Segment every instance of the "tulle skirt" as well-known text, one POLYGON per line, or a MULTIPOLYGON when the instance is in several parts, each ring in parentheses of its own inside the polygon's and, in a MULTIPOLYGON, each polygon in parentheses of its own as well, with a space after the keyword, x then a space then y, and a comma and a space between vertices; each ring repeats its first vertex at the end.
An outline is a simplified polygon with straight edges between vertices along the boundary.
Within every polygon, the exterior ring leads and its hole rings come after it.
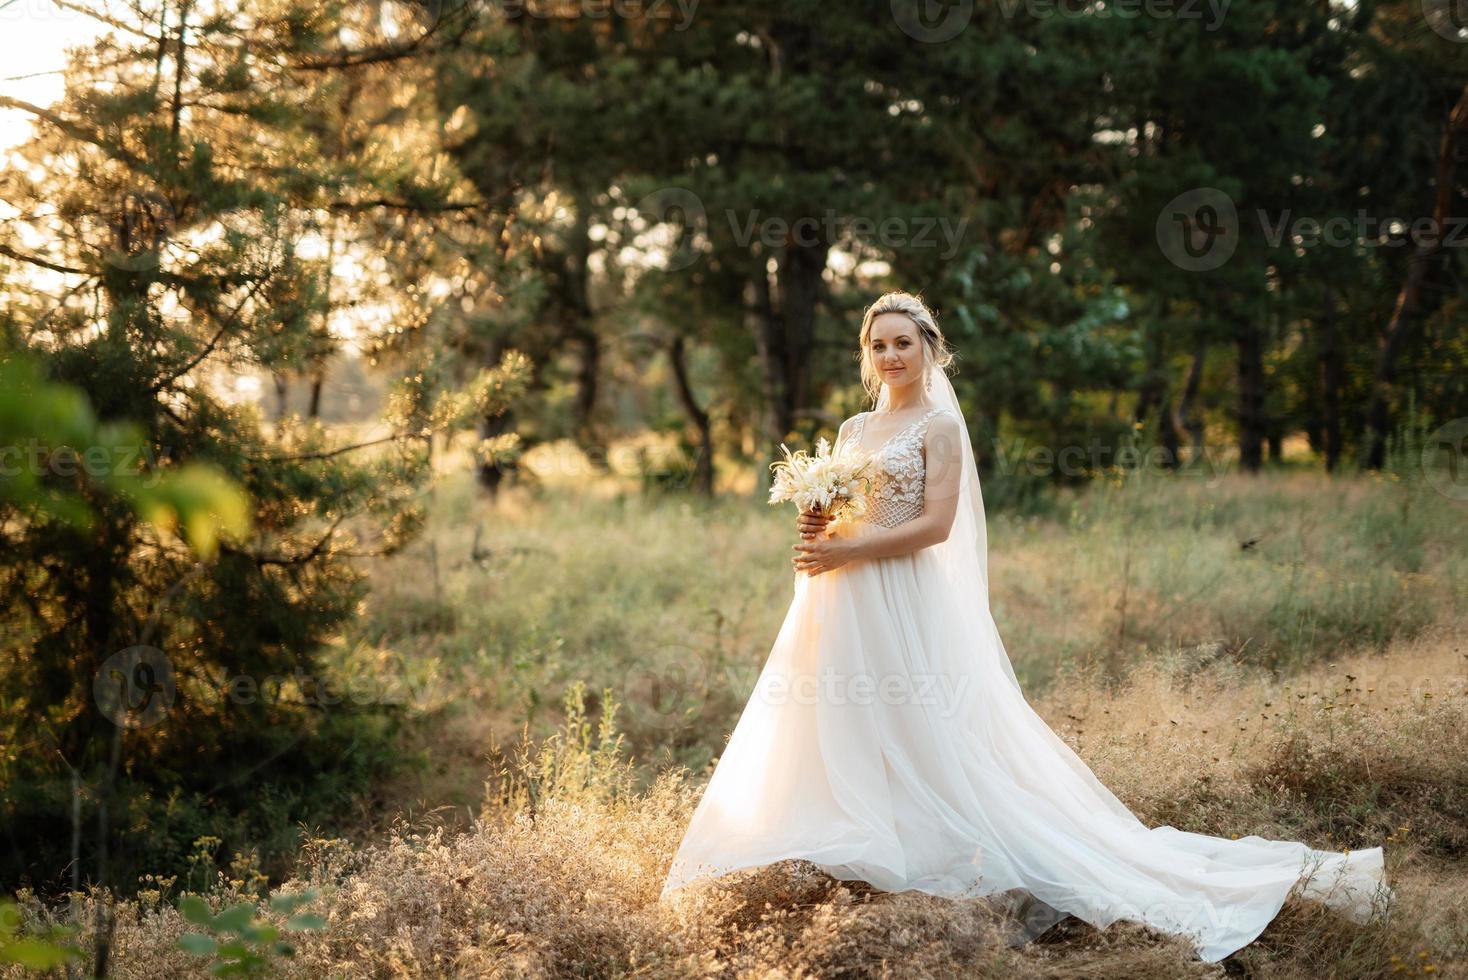
MULTIPOLYGON (((1364 922, 1388 900, 1381 847, 1338 853, 1255 836, 1227 839, 1142 824, 1030 707, 1015 682, 985 597, 960 595, 928 549, 900 556, 860 561, 814 577, 796 572, 793 599, 761 673, 688 826, 663 888, 663 898, 695 881, 793 858, 808 860, 838 879, 865 881, 885 891, 915 890, 941 896, 1021 897, 1044 914, 1027 919, 1030 936, 1067 913, 1100 928, 1122 918, 1192 938, 1202 960, 1219 960, 1257 938, 1294 888, 1364 922)), ((836 533, 869 534, 870 525, 856 524, 836 533)))

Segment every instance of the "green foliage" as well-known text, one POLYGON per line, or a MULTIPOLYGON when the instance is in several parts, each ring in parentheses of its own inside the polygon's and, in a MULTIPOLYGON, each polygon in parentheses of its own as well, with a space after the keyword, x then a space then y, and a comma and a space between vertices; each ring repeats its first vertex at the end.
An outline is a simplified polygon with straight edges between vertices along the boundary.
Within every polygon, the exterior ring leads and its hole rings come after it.
MULTIPOLYGON (((1246 466, 1299 433, 1334 460, 1358 441, 1379 372, 1394 411, 1414 392, 1443 419, 1468 415, 1462 248, 1431 260, 1418 314, 1390 355, 1378 336, 1403 286, 1408 243, 1400 230, 1429 208, 1447 112, 1468 82, 1463 47, 1426 28, 1407 2, 1340 7, 1276 0, 1209 12, 1149 11, 1127 18, 1104 6, 1051 12, 980 7, 946 11, 960 29, 936 44, 902 20, 906 4, 866 4, 843 10, 759 0, 688 17, 619 19, 611 31, 589 18, 492 18, 473 24, 467 49, 434 61, 440 111, 455 121, 449 151, 487 199, 521 189, 520 236, 505 242, 521 261, 505 274, 521 301, 488 331, 500 338, 538 322, 532 354, 550 391, 650 387, 635 422, 691 430, 700 410, 725 423, 719 447, 761 478, 787 428, 811 440, 829 408, 858 401, 851 361, 860 309, 885 287, 924 293, 962 355, 955 385, 971 411, 977 446, 1018 435, 1057 449, 1097 441, 1115 451, 1130 424, 1143 420, 1175 458, 1197 442, 1239 442, 1246 466), (1211 213, 1187 195, 1215 189, 1238 216, 1224 232, 1232 255, 1217 268, 1183 268, 1162 240, 1185 217, 1196 231, 1211 213), (638 355, 651 334, 655 347, 689 339, 697 410, 672 401, 673 378, 638 355), (615 369, 587 382, 565 366, 619 352, 615 369), (924 221, 942 222, 954 239, 916 234, 924 221)), ((551 429, 568 430, 588 408, 571 395, 551 429)))
MULTIPOLYGON (((1413 219, 1430 199, 1445 112, 1468 81, 1467 49, 1425 28, 1413 4, 1313 5, 1272 0, 1224 11, 1221 23, 1158 13, 1115 18, 1106 4, 1046 17, 978 5, 959 34, 938 44, 902 32, 898 4, 724 3, 680 17, 483 16, 479 5, 281 3, 215 9, 147 2, 118 15, 138 22, 74 53, 64 99, 45 109, 0 95, 0 109, 30 113, 39 126, 1 175, 0 452, 34 442, 45 462, 0 482, 0 743, 28 748, 0 759, 0 822, 13 831, 0 879, 51 884, 74 857, 55 827, 79 806, 89 829, 109 780, 111 874, 192 869, 204 880, 244 860, 251 883, 280 870, 296 821, 335 812, 388 763, 402 707, 316 698, 326 680, 373 673, 355 641, 419 643, 458 671, 491 673, 484 700, 534 721, 589 663, 598 689, 655 688, 691 663, 673 712, 634 703, 628 728, 637 744, 706 759, 712 740, 678 733, 686 720, 720 729, 736 704, 711 677, 757 663, 788 579, 753 553, 789 531, 728 501, 681 510, 682 462, 641 458, 643 500, 551 505, 564 527, 510 526, 459 566, 415 568, 369 615, 365 559, 404 557, 429 523, 436 434, 476 429, 473 458, 488 483, 538 438, 574 437, 586 449, 606 448, 611 428, 651 425, 693 459, 713 440, 720 479, 740 488, 788 430, 812 436, 862 404, 850 354, 862 306, 888 285, 923 292, 961 355, 955 384, 970 416, 998 544, 1039 543, 1050 570, 1012 596, 1034 677, 1075 656, 1213 640, 1279 667, 1417 632, 1461 564, 1444 555, 1443 500, 1420 481, 1425 421, 1468 416, 1462 248, 1432 259, 1400 345, 1379 342, 1406 273, 1401 234, 1368 230, 1342 248, 1266 242, 1255 217, 1413 219), (1353 443, 1368 401, 1383 391, 1401 425, 1382 487, 1315 486, 1338 526, 1266 481, 1231 494, 1204 493, 1199 469, 1133 480, 1108 461, 1136 440, 1219 445, 1244 436, 1353 443), (230 380, 321 379, 350 339, 372 364, 401 370, 377 429, 362 435, 236 399, 230 380), (1158 223, 1179 193, 1217 186, 1246 220, 1235 258, 1215 272, 1185 272, 1159 252, 1158 223), (168 660, 179 701, 144 733, 116 728, 92 688, 114 653, 153 648, 168 660), (1095 445, 1105 452, 1059 478, 1005 465, 999 451, 1020 442, 1054 451, 1095 445), (1074 612, 1035 597, 1104 592, 1108 618, 1074 626, 1074 612), (100 474, 56 471, 91 452, 125 464, 100 474), (661 638, 699 636, 694 657, 661 638)), ((535 779, 596 783, 573 758, 597 753, 578 728, 535 779)), ((447 554, 476 510, 465 505, 442 541, 447 554)), ((89 830, 76 867, 97 866, 89 830)))
POLYGON ((1409 397, 1397 417, 1387 443, 1384 458, 1383 471, 1398 480, 1419 486, 1424 477, 1428 476, 1424 468, 1435 460, 1430 452, 1425 459, 1423 451, 1429 448, 1430 438, 1438 423, 1418 405, 1414 397, 1409 397))
POLYGON ((275 957, 292 957, 296 950, 284 936, 288 932, 323 930, 326 924, 322 916, 297 910, 318 897, 313 888, 292 895, 276 894, 271 896, 269 904, 273 912, 286 917, 283 927, 257 920, 257 907, 251 902, 239 903, 213 914, 203 899, 195 895, 185 896, 178 904, 179 911, 188 922, 201 927, 204 931, 186 933, 179 938, 178 946, 191 954, 211 958, 210 971, 214 976, 246 976, 267 974, 272 968, 275 957))
POLYGON ((560 729, 538 744, 527 737, 521 742, 513 759, 500 773, 490 801, 511 808, 527 808, 533 816, 541 800, 616 799, 631 794, 636 783, 632 760, 624 754, 624 736, 617 730, 616 717, 619 705, 609 687, 599 697, 600 718, 594 729, 586 705, 586 684, 578 680, 569 685, 562 700, 564 720, 560 729))
POLYGON ((237 540, 249 532, 248 500, 236 484, 211 465, 189 464, 173 472, 160 471, 139 456, 148 443, 140 426, 129 422, 99 423, 85 393, 75 386, 47 382, 35 357, 15 355, 0 360, 0 445, 8 458, 0 485, 0 503, 31 513, 33 520, 55 518, 79 532, 91 530, 97 517, 87 498, 102 492, 124 500, 140 516, 165 532, 181 524, 190 545, 205 558, 216 554, 220 534, 237 540))
POLYGON ((431 468, 424 428, 460 426, 472 412, 501 412, 522 387, 523 365, 509 354, 458 398, 452 372, 427 394, 428 413, 386 418, 388 432, 359 440, 294 414, 272 419, 228 388, 235 379, 320 375, 350 327, 370 350, 374 336, 435 315, 444 269, 425 236, 401 235, 404 215, 441 208, 452 186, 433 175, 432 154, 382 153, 349 121, 355 112, 381 113, 395 140, 411 143, 414 128, 391 114, 399 82, 389 71, 345 85, 333 68, 342 37, 386 40, 374 12, 335 5, 213 11, 148 3, 136 10, 140 32, 117 32, 73 51, 65 97, 45 110, 0 96, 5 109, 31 112, 43 121, 0 176, 0 199, 15 218, 0 231, 0 326, 8 383, 0 393, 0 452, 33 438, 52 465, 72 452, 124 461, 104 478, 67 480, 27 472, 0 487, 0 626, 8 640, 0 675, 0 743, 30 747, 0 764, 0 822, 11 832, 0 880, 58 889, 64 867, 97 868, 96 812, 106 799, 110 888, 146 872, 181 872, 192 840, 216 836, 225 852, 259 849, 272 872, 294 845, 296 821, 318 820, 395 761, 384 748, 401 706, 331 697, 325 652, 367 593, 362 559, 393 554, 419 534, 431 468), (122 728, 93 690, 98 675, 119 681, 122 701, 163 705, 141 733, 122 728), (83 814, 80 854, 54 829, 77 809, 83 814), (145 671, 119 671, 109 658, 138 649, 151 653, 145 671), (392 271, 347 280, 340 267, 392 271))
POLYGON ((64 940, 76 934, 75 926, 52 926, 44 937, 27 937, 19 935, 21 922, 19 908, 14 900, 0 898, 0 963, 13 963, 34 971, 50 971, 81 957, 79 951, 64 940))
POLYGON ((474 425, 483 418, 502 414, 525 393, 531 369, 528 359, 520 351, 508 350, 494 367, 480 369, 466 385, 455 389, 447 376, 449 365, 425 356, 394 384, 387 406, 386 418, 400 431, 422 435, 438 432, 450 432, 474 425))

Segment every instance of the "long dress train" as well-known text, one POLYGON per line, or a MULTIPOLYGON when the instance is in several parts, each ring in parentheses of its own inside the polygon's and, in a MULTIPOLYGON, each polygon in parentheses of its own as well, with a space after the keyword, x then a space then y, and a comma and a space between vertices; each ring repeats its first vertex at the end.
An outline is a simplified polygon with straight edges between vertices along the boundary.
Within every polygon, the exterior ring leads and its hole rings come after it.
MULTIPOLYGON (((664 898, 697 880, 793 858, 806 859, 836 878, 864 880, 886 891, 915 890, 942 896, 1024 895, 1099 927, 1123 918, 1191 937, 1202 960, 1217 961, 1252 941, 1276 915, 1292 888, 1364 921, 1387 899, 1381 847, 1341 853, 1252 836, 1231 840, 1141 823, 1032 709, 1018 688, 986 601, 963 593, 933 547, 898 556, 854 562, 814 577, 797 572, 794 595, 764 667, 685 833, 663 888, 664 898)), ((833 533, 867 534, 921 513, 925 432, 940 406, 881 445, 879 486, 866 518, 833 533)), ((857 416, 850 438, 859 440, 865 417, 857 416)))

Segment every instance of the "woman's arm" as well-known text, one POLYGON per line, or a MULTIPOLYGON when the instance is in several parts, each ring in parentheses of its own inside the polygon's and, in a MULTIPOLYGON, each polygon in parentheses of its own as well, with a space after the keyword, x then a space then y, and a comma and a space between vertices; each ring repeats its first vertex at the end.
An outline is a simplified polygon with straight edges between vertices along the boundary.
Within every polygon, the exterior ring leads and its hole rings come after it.
POLYGON ((893 528, 881 528, 856 537, 805 539, 792 549, 801 553, 792 559, 796 568, 814 575, 857 560, 905 554, 946 541, 956 514, 961 478, 962 444, 958 420, 946 414, 935 417, 929 424, 924 440, 925 472, 924 512, 918 517, 893 528))
POLYGON ((958 421, 950 414, 942 414, 933 418, 928 426, 924 440, 925 474, 924 510, 920 516, 891 528, 882 528, 857 538, 847 539, 848 560, 871 559, 905 554, 943 542, 947 539, 956 515, 960 484, 961 438, 958 421))

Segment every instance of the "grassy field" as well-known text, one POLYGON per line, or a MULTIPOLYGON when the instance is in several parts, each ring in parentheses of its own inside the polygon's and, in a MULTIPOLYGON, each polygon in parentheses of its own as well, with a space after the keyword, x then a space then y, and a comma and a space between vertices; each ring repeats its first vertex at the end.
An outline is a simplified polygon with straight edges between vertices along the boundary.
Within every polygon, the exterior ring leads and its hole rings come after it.
MULTIPOLYGON (((1004 923, 978 902, 951 902, 834 882, 795 861, 726 879, 703 901, 660 907, 655 897, 712 761, 739 713, 790 600, 793 515, 744 498, 703 505, 684 498, 523 489, 486 503, 463 478, 439 487, 426 540, 374 570, 374 596, 335 653, 342 671, 369 674, 408 705, 413 723, 402 772, 342 825, 310 833, 286 892, 314 886, 325 929, 293 938, 298 955, 272 969, 289 976, 938 976, 987 974, 1043 977, 1468 975, 1468 645, 1463 632, 1468 580, 1463 507, 1413 480, 1278 471, 1254 478, 1122 477, 1058 496, 1030 516, 990 514, 994 613, 1026 691, 1044 716, 1146 822, 1228 836, 1258 834, 1338 849, 1384 844, 1397 901, 1385 923, 1353 927, 1317 906, 1293 901, 1259 941, 1219 966, 1197 963, 1182 943, 1124 924, 1101 933, 1072 923, 1019 950, 1006 945, 1004 923)), ((186 925, 172 906, 178 891, 166 883, 121 908, 118 976, 205 975, 204 960, 172 947, 186 925)), ((210 903, 257 899, 248 881, 222 876, 210 903)))
MULTIPOLYGON (((644 780, 675 764, 700 772, 717 753, 754 683, 792 596, 793 513, 736 497, 709 504, 635 494, 605 496, 554 490, 485 503, 465 479, 440 488, 427 542, 375 572, 372 605, 344 654, 346 662, 399 672, 404 685, 435 719, 421 748, 432 751, 433 766, 396 795, 471 805, 477 798, 483 747, 492 734, 547 734, 559 721, 559 702, 569 683, 584 681, 593 705, 608 686, 624 707, 621 727, 644 780)), ((1468 552, 1461 533, 1464 505, 1392 476, 1332 480, 1313 472, 1280 472, 1257 477, 1116 479, 1055 497, 1037 515, 990 514, 992 602, 1001 633, 1028 694, 1039 697, 1069 673, 1112 682, 1160 656, 1253 665, 1284 673, 1356 652, 1379 652, 1454 617, 1468 591, 1468 552)))

